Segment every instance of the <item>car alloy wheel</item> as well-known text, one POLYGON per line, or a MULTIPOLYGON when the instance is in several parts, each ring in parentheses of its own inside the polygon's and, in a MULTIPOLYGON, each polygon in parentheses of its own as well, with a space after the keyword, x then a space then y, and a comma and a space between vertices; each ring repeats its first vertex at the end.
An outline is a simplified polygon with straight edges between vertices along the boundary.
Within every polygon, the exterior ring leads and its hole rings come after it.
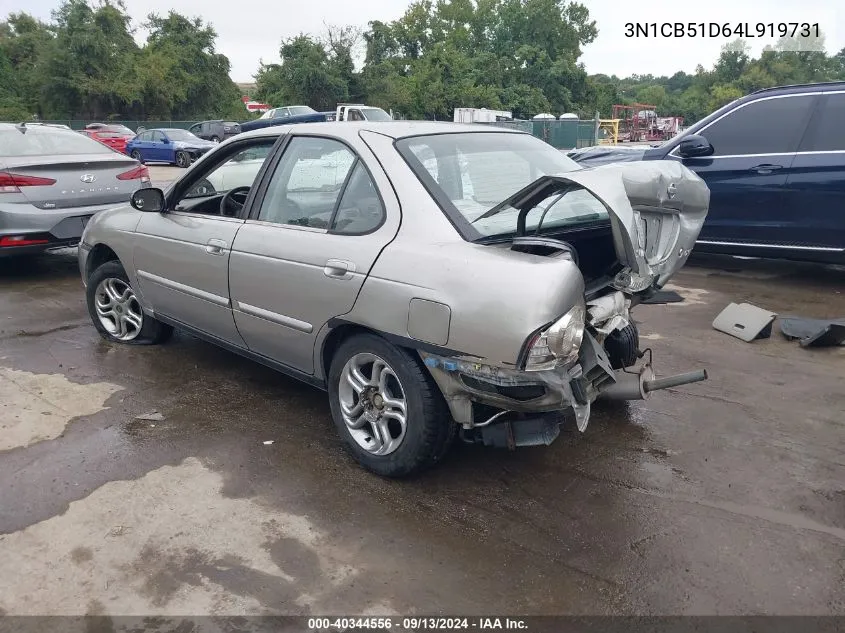
POLYGON ((111 336, 120 341, 131 341, 139 335, 143 326, 143 313, 132 289, 125 281, 117 278, 109 277, 100 282, 95 292, 95 309, 100 323, 111 336))
POLYGON ((133 150, 130 155, 131 157, 132 158, 140 162, 143 162, 142 157, 139 151, 137 150, 133 150))
POLYGON ((177 165, 181 168, 187 168, 190 164, 190 156, 186 153, 188 152, 180 151, 176 155, 176 161, 177 165))
POLYGON ((338 393, 342 417, 354 441, 362 448, 373 455, 383 456, 395 452, 404 440, 407 428, 407 410, 404 390, 395 372, 385 360, 371 353, 358 353, 350 358, 343 367, 338 393))

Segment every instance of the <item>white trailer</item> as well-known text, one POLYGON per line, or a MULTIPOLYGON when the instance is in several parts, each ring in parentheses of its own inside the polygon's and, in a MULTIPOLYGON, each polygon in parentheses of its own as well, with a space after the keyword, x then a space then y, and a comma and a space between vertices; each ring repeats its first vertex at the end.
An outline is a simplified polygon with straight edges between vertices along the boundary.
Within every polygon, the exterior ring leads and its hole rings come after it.
POLYGON ((465 123, 486 123, 513 119, 512 112, 508 111, 492 110, 484 108, 456 108, 454 111, 454 122, 465 123))

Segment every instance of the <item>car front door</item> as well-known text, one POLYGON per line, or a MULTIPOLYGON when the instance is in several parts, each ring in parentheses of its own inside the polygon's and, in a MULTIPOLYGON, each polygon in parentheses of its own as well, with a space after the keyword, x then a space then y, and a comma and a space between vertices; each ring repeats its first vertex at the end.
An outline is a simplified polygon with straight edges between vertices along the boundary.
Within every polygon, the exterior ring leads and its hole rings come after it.
POLYGON ((152 156, 150 152, 150 144, 152 137, 152 133, 148 131, 145 131, 138 134, 132 142, 132 152, 137 150, 143 160, 146 161, 152 160, 152 156))
MULTIPOLYGON (((143 213, 136 230, 134 245, 134 263, 143 297, 156 313, 198 330, 223 342, 243 347, 243 342, 236 329, 229 298, 228 268, 232 244, 244 221, 242 213, 222 215, 220 209, 224 191, 215 190, 211 182, 225 181, 219 173, 237 163, 238 155, 255 149, 274 145, 276 137, 251 139, 228 147, 206 163, 207 167, 178 182, 167 194, 167 210, 162 213, 143 213)), ((264 163, 256 161, 254 165, 254 180, 264 163)))
POLYGON ((845 253, 845 91, 824 93, 799 149, 785 187, 795 211, 785 229, 790 247, 801 250, 840 253, 845 253))
POLYGON ((387 178, 373 154, 357 137, 354 147, 338 139, 304 134, 291 137, 266 183, 262 184, 248 218, 236 237, 232 250, 229 277, 232 305, 238 330, 252 351, 305 373, 314 373, 314 348, 317 334, 328 321, 351 310, 368 273, 382 249, 395 236, 400 220, 399 204, 387 178))
POLYGON ((698 241, 705 244, 773 244, 783 239, 786 227, 790 225, 795 213, 785 193, 787 180, 791 172, 799 143, 803 136, 815 104, 815 95, 798 94, 768 97, 746 103, 730 111, 698 132, 710 142, 714 149, 712 156, 680 159, 675 148, 669 155, 678 159, 704 179, 711 192, 709 212, 698 241))

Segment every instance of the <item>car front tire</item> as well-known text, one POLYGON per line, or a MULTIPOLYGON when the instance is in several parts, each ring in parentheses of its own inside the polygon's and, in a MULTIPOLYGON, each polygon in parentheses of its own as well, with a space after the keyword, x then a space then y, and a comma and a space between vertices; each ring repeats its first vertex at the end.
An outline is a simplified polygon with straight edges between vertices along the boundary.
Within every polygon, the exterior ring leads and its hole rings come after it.
POLYGON ((178 151, 175 156, 176 165, 181 168, 188 168, 191 163, 190 155, 184 151, 178 151))
POLYGON ((328 390, 333 421, 349 452, 363 467, 381 476, 398 478, 416 474, 441 461, 455 437, 456 425, 436 384, 416 357, 373 334, 361 334, 344 341, 334 355, 329 369, 328 390))
POLYGON ((143 164, 144 162, 141 153, 137 150, 132 150, 130 154, 130 157, 138 161, 143 164))
POLYGON ((156 320, 143 312, 132 288, 128 277, 120 262, 112 260, 100 265, 89 277, 86 290, 87 307, 94 326, 102 337, 111 342, 141 345, 157 344, 166 341, 172 334, 173 328, 156 320))

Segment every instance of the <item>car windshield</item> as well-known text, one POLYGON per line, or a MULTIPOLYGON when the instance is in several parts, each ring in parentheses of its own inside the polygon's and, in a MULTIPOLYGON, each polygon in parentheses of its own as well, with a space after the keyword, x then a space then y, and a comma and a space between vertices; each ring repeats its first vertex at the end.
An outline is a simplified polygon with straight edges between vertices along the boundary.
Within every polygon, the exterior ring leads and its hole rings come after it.
MULTIPOLYGON (((518 210, 502 203, 514 194, 542 176, 555 175, 582 169, 580 165, 540 139, 526 134, 480 132, 474 133, 442 134, 401 139, 396 145, 419 178, 429 189, 447 213, 459 215, 463 225, 472 225, 471 234, 463 236, 470 239, 516 233, 518 210)), ((608 220, 608 214, 603 204, 585 189, 572 190, 543 201, 526 215, 526 229, 550 228, 608 220)))
POLYGON ((392 119, 390 115, 382 109, 378 108, 362 108, 362 112, 364 116, 367 121, 391 121, 392 119))
POLYGON ((198 137, 186 130, 180 129, 165 129, 167 130, 162 130, 169 139, 173 141, 193 142, 202 141, 198 137))
POLYGON ((17 129, 10 129, 0 130, 0 156, 5 157, 87 154, 112 154, 113 150, 105 145, 86 136, 70 130, 37 126, 26 128, 25 134, 17 129))
POLYGON ((288 108, 291 115, 300 115, 311 114, 316 112, 315 110, 307 106, 292 106, 288 108))

